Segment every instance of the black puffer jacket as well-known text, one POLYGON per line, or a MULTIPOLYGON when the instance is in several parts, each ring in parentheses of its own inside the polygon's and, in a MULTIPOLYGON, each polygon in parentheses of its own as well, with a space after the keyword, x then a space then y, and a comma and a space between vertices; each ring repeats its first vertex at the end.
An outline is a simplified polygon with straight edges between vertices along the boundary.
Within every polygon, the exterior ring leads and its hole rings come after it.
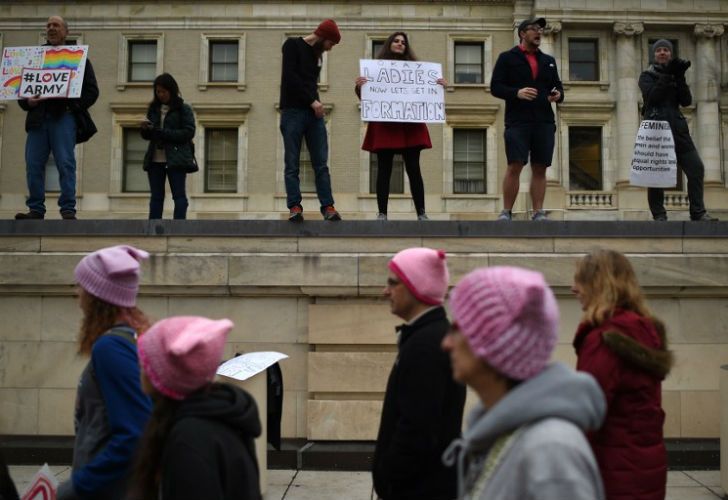
POLYGON ((199 391, 185 399, 177 410, 175 421, 164 445, 161 472, 161 499, 198 500, 205 499, 228 500, 260 500, 259 473, 255 452, 254 438, 261 434, 261 426, 256 404, 248 393, 236 387, 225 384, 215 384, 208 389, 199 391))
POLYGON ((670 125, 675 143, 676 153, 680 154, 692 151, 696 149, 690 136, 687 121, 680 111, 679 106, 688 107, 692 102, 692 97, 690 89, 686 82, 684 75, 678 76, 668 73, 663 65, 654 64, 640 74, 639 85, 643 98, 643 119, 652 120, 666 120, 670 125))
POLYGON ((167 161, 168 168, 182 169, 188 172, 194 172, 198 170, 194 157, 192 142, 196 130, 194 114, 191 107, 180 99, 179 105, 171 107, 165 117, 163 127, 160 127, 161 121, 161 105, 150 105, 146 118, 152 122, 152 129, 141 129, 141 135, 144 139, 149 140, 150 144, 145 155, 143 164, 144 170, 148 169, 152 162, 154 149, 159 144, 163 145, 167 161))

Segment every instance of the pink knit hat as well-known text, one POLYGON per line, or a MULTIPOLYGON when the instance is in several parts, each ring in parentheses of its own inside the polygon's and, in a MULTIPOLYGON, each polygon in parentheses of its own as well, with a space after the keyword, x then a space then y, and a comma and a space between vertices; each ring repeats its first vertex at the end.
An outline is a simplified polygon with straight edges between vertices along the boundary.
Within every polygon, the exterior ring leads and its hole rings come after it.
POLYGON ((229 319, 215 320, 193 316, 177 316, 158 321, 138 339, 138 354, 141 366, 155 389, 167 397, 180 401, 198 389, 212 382, 222 357, 227 335, 234 325, 229 319))
POLYGON ((126 245, 120 245, 102 249, 85 256, 75 268, 74 275, 77 283, 88 293, 111 304, 123 307, 133 307, 136 303, 140 277, 140 261, 149 258, 148 252, 126 245))
POLYGON ((326 40, 328 40, 336 44, 340 42, 341 38, 341 34, 337 25, 335 21, 331 19, 326 19, 320 23, 314 32, 314 34, 326 40))
POLYGON ((519 268, 503 266, 476 269, 464 277, 451 292, 450 307, 454 319, 475 354, 497 371, 511 379, 524 380, 537 375, 546 365, 557 342, 559 314, 555 298, 541 273, 519 268))
POLYGON ((443 303, 448 289, 449 274, 446 262, 446 255, 444 251, 425 248, 410 248, 399 252, 390 260, 388 267, 405 285, 418 300, 428 305, 439 305, 443 303))

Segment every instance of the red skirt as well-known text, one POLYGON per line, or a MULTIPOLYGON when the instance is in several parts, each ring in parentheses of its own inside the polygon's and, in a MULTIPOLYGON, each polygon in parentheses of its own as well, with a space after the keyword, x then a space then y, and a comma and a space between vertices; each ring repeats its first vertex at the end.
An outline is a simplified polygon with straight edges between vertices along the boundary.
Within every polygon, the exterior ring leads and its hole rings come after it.
POLYGON ((432 145, 426 124, 422 123, 377 122, 370 122, 367 127, 367 131, 361 149, 375 153, 378 151, 389 149, 400 150, 408 148, 425 149, 430 149, 432 145))

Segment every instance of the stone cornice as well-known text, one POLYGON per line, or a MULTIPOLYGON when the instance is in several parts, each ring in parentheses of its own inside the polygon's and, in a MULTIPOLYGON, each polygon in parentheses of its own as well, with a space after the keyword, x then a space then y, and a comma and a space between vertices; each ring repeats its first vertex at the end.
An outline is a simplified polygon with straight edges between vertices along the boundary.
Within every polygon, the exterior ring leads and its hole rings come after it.
POLYGON ((555 35, 561 32, 562 28, 562 23, 559 21, 556 21, 552 22, 548 22, 544 30, 544 34, 547 35, 555 35))
POLYGON ((639 22, 615 22, 613 26, 613 33, 618 36, 625 36, 627 37, 640 35, 644 31, 644 27, 643 23, 639 22))
POLYGON ((722 24, 696 24, 694 28, 694 35, 699 38, 708 38, 721 37, 724 33, 725 29, 722 24))

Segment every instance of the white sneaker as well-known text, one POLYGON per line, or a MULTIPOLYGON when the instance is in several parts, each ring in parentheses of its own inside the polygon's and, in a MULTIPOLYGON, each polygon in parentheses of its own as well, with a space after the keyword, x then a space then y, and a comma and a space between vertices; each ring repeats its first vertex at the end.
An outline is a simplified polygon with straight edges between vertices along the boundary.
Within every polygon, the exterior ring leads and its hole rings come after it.
POLYGON ((424 213, 420 214, 419 213, 417 217, 418 221, 428 221, 429 219, 429 217, 424 213))
POLYGON ((512 219, 512 214, 511 210, 504 210, 506 209, 502 210, 497 219, 497 220, 502 221, 511 221, 512 219))
POLYGON ((533 221, 543 221, 548 220, 547 214, 546 214, 545 210, 538 210, 534 212, 533 213, 531 219, 533 221))
POLYGON ((384 221, 388 220, 387 215, 388 214, 382 213, 378 213, 377 216, 377 220, 384 221))

